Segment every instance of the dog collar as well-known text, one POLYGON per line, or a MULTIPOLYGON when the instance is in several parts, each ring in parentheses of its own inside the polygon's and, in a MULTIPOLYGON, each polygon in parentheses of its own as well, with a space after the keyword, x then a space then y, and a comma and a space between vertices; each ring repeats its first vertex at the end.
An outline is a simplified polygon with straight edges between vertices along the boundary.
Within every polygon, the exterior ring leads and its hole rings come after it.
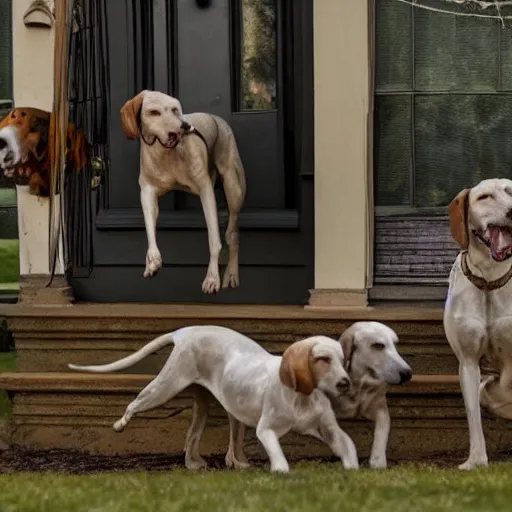
POLYGON ((461 254, 461 268, 463 273, 473 285, 483 291, 493 291, 498 289, 504 286, 509 282, 512 277, 512 265, 510 268, 504 275, 497 279, 493 281, 488 281, 481 277, 474 275, 469 268, 467 261, 467 251, 463 251, 461 254))

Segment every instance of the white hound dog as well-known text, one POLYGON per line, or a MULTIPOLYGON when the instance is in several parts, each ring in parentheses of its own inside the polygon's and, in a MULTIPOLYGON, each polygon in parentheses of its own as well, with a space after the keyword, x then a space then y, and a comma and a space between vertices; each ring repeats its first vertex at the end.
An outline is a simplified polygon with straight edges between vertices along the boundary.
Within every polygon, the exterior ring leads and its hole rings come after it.
POLYGON ((512 276, 512 211, 512 181, 505 179, 487 179, 472 188, 461 191, 449 205, 451 231, 461 250, 451 270, 444 314, 444 325, 447 338, 459 362, 460 383, 468 420, 470 444, 469 457, 459 468, 467 470, 480 466, 487 466, 488 460, 482 424, 480 404, 490 411, 503 418, 512 419, 512 285, 510 281, 512 276))
MULTIPOLYGON (((345 356, 344 364, 351 382, 351 389, 333 400, 335 412, 342 418, 363 418, 375 422, 374 436, 369 463, 370 467, 376 469, 387 467, 387 447, 390 428, 390 417, 388 409, 386 395, 388 384, 394 385, 406 383, 411 379, 412 373, 410 366, 405 362, 396 349, 398 336, 390 327, 378 322, 357 322, 348 328, 339 339, 345 356)), ((199 454, 199 444, 207 422, 209 395, 203 391, 196 390, 192 424, 187 434, 185 446, 185 459, 187 467, 191 469, 206 467, 206 462, 199 454)), ((229 415, 230 425, 229 447, 226 456, 226 466, 238 469, 249 467, 249 463, 244 451, 245 426, 229 415)))
POLYGON ((231 329, 215 326, 194 326, 183 328, 156 338, 133 354, 113 363, 99 366, 68 365, 72 369, 91 372, 111 372, 125 369, 165 346, 173 343, 174 348, 158 376, 142 390, 134 401, 129 404, 123 417, 114 424, 115 431, 123 430, 134 414, 146 411, 162 405, 193 383, 209 390, 232 417, 243 424, 256 428, 256 433, 269 457, 272 471, 289 472, 289 466, 278 440, 290 430, 320 439, 327 444, 341 460, 345 469, 358 469, 356 449, 352 440, 338 425, 330 400, 348 391, 351 385, 344 365, 342 346, 328 337, 316 336, 296 342, 287 349, 282 357, 270 354, 251 339, 231 329))
POLYGON ((217 206, 213 186, 219 174, 222 181, 229 213, 226 237, 229 253, 228 263, 223 278, 222 287, 237 287, 239 283, 239 250, 238 217, 245 198, 246 184, 244 171, 233 133, 229 125, 220 117, 204 113, 183 114, 182 107, 177 99, 160 92, 145 90, 125 103, 120 112, 123 130, 128 138, 141 140, 139 181, 142 207, 148 243, 144 277, 152 277, 162 266, 162 260, 156 239, 156 227, 159 210, 158 199, 171 190, 184 190, 200 197, 207 227, 210 256, 209 266, 202 287, 204 293, 214 293, 220 290, 219 257, 222 246, 219 231, 217 206))

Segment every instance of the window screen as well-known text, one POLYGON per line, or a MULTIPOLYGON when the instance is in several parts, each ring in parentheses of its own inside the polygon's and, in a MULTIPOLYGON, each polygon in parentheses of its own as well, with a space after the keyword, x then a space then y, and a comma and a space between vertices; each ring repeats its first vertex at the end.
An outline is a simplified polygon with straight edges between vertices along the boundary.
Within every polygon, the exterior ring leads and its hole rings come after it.
MULTIPOLYGON (((445 207, 458 191, 488 177, 512 177, 512 20, 478 17, 473 14, 496 14, 494 9, 481 10, 471 2, 461 4, 446 0, 418 0, 416 6, 396 0, 375 0, 375 85, 375 192, 376 206, 400 206, 412 208, 445 207), (442 10, 450 13, 427 10, 421 6, 442 10)), ((512 15, 512 6, 500 8, 503 16, 512 15)))

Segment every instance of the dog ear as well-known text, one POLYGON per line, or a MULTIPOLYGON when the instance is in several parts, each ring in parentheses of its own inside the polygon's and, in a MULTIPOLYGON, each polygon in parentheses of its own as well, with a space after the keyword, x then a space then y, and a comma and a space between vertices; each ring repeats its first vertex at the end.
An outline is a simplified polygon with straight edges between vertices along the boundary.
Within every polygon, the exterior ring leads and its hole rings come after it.
POLYGON ((343 351, 345 366, 349 372, 352 359, 353 353, 355 349, 355 337, 356 331, 355 324, 352 325, 342 333, 339 339, 339 343, 340 343, 343 351))
POLYGON ((134 139, 139 138, 140 134, 139 133, 138 124, 137 120, 143 103, 144 96, 147 91, 143 90, 133 98, 127 101, 120 110, 122 128, 128 139, 134 139))
POLYGON ((316 387, 316 380, 312 366, 312 352, 314 344, 297 341, 287 348, 283 354, 279 373, 281 382, 286 386, 290 387, 298 392, 306 395, 310 395, 316 387))
POLYGON ((467 249, 469 244, 468 227, 468 202, 470 189, 468 188, 458 193, 456 197, 451 201, 448 207, 451 233, 454 239, 462 249, 467 249))

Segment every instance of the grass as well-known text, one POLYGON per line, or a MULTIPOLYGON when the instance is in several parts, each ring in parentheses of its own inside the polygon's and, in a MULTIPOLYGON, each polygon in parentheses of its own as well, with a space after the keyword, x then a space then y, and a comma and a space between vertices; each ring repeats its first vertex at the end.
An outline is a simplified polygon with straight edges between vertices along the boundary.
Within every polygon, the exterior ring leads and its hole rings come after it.
POLYGON ((13 206, 17 204, 17 200, 16 189, 12 188, 11 189, 7 188, 1 188, 0 191, 0 206, 13 206))
POLYGON ((8 290, 17 290, 19 287, 19 241, 10 239, 0 239, 0 282, 2 285, 0 292, 8 290))
POLYGON ((496 464, 488 469, 465 473, 454 470, 407 465, 385 471, 364 471, 345 473, 339 465, 307 462, 293 466, 289 475, 274 475, 264 470, 230 471, 221 470, 192 473, 181 469, 164 473, 110 473, 76 476, 57 474, 17 474, 0 476, 1 512, 61 512, 149 512, 166 511, 223 512, 308 511, 400 512, 457 511, 510 511, 512 501, 512 465, 496 464))

